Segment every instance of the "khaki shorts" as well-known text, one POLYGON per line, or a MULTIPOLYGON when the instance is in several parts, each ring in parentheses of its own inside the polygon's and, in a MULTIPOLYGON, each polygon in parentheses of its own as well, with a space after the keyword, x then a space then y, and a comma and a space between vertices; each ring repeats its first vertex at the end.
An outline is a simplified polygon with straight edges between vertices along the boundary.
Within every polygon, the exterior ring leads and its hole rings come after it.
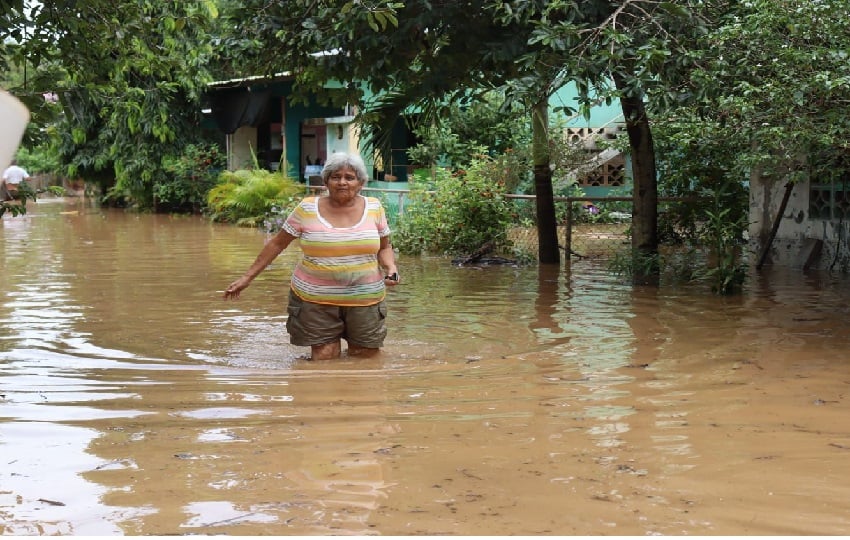
POLYGON ((364 348, 381 348, 387 333, 386 320, 387 310, 385 301, 370 306, 356 307, 346 307, 318 304, 302 300, 290 289, 286 327, 290 337, 290 343, 297 346, 309 346, 326 344, 344 338, 348 344, 364 348))

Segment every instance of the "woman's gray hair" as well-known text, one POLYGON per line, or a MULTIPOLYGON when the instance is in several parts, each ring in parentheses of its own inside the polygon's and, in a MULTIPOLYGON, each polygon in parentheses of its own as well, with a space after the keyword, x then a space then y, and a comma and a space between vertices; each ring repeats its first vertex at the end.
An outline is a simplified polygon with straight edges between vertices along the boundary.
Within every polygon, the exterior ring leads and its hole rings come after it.
POLYGON ((323 183, 327 184, 331 175, 344 168, 352 168, 361 184, 365 184, 369 179, 364 161, 359 155, 340 152, 336 152, 329 155, 322 170, 321 175, 323 183))

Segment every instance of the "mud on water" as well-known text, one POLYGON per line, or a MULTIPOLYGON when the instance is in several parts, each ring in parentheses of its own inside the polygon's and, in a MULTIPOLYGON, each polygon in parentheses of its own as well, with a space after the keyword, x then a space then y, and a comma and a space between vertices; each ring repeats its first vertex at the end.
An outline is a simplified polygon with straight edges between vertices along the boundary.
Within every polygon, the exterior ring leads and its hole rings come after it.
POLYGON ((439 258, 400 258, 402 284, 390 294, 390 337, 381 358, 313 363, 304 359, 306 350, 289 346, 284 326, 287 282, 297 253, 284 253, 234 304, 221 301, 222 288, 250 264, 265 239, 258 231, 210 224, 199 218, 131 215, 60 201, 39 201, 24 218, 3 218, 0 231, 3 265, 0 286, 0 531, 5 535, 412 535, 783 535, 850 534, 850 375, 849 288, 843 277, 775 270, 752 276, 743 295, 721 299, 699 289, 635 289, 607 273, 603 262, 580 261, 569 269, 458 268, 439 258))

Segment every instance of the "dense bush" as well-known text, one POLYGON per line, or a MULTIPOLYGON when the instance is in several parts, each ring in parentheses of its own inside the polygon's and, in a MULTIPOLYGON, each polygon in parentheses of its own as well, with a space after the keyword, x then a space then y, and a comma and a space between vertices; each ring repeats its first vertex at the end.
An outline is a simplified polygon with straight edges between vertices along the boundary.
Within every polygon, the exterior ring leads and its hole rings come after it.
POLYGON ((167 176, 154 182, 153 191, 156 209, 179 212, 199 212, 205 204, 207 193, 217 184, 219 172, 226 166, 226 158, 217 145, 210 143, 206 144, 189 144, 181 156, 164 158, 163 169, 167 176))
POLYGON ((654 128, 656 147, 661 157, 658 161, 659 191, 662 195, 695 198, 691 201, 674 203, 659 217, 658 230, 659 240, 664 243, 683 246, 687 249, 707 249, 711 252, 705 263, 693 264, 693 279, 709 282, 714 291, 721 294, 739 292, 746 274, 746 264, 741 256, 749 215, 749 203, 746 167, 741 167, 736 147, 728 143, 736 137, 736 127, 708 121, 686 114, 668 120, 654 128))
POLYGON ((429 192, 414 187, 393 235, 393 243, 401 252, 416 254, 426 252, 453 255, 466 255, 478 250, 487 243, 491 243, 495 252, 504 252, 512 247, 507 233, 512 221, 512 207, 505 197, 505 186, 503 182, 492 178, 484 172, 491 164, 486 157, 472 162, 468 170, 451 173, 444 169, 438 170, 435 180, 435 191, 429 192))

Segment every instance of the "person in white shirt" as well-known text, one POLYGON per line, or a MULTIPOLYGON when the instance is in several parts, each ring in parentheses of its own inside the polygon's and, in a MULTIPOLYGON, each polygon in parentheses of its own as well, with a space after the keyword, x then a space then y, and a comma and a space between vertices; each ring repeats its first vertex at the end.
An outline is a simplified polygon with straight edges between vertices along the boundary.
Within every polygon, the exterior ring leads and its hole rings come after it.
POLYGON ((16 161, 12 161, 12 164, 3 172, 1 185, 4 199, 9 200, 15 199, 20 183, 29 178, 30 176, 26 170, 16 164, 16 161))

